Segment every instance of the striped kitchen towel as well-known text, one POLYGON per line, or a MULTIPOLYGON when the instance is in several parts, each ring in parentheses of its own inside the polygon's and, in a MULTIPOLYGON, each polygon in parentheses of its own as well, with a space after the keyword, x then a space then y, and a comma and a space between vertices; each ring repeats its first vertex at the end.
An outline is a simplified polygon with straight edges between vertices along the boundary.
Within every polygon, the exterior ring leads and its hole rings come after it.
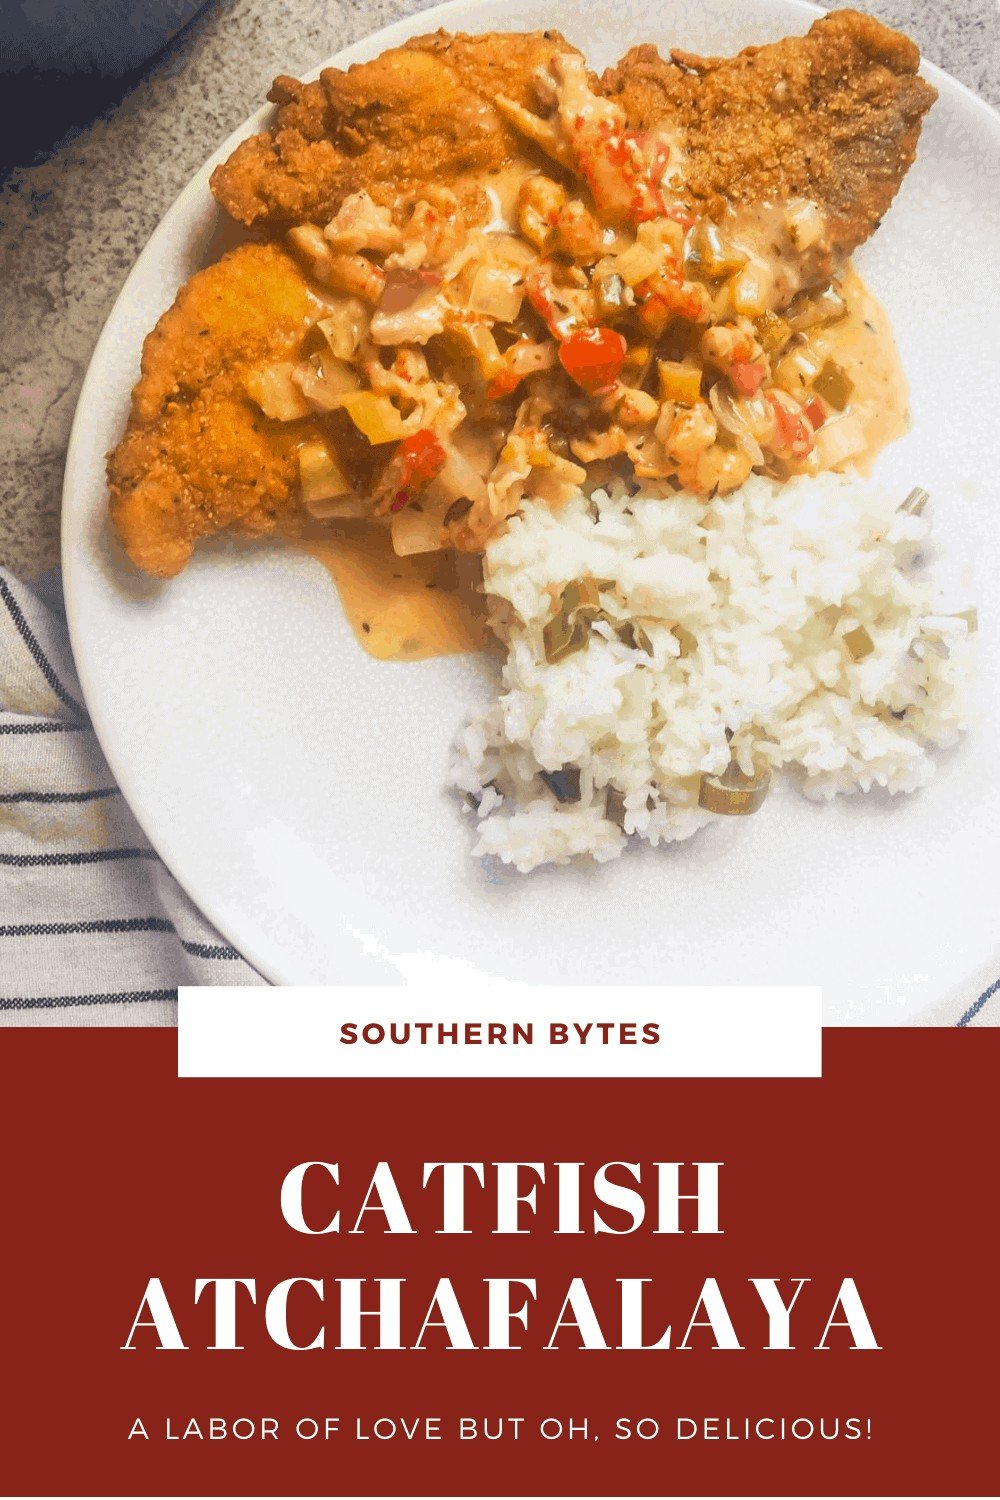
POLYGON ((182 984, 263 984, 261 977, 214 931, 181 891, 145 839, 113 781, 90 725, 74 670, 57 587, 52 590, 52 608, 10 574, 0 568, 0 1025, 176 1025, 176 988, 182 984))

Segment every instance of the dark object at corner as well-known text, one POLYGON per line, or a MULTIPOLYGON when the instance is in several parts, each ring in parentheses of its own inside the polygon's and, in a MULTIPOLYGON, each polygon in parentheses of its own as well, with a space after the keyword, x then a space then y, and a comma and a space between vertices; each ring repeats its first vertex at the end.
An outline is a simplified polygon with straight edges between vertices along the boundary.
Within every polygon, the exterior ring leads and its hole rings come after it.
POLYGON ((0 176, 5 176, 13 167, 30 165, 43 157, 68 134, 115 105, 138 80, 144 67, 204 6, 207 0, 4 0, 0 7, 0 176))

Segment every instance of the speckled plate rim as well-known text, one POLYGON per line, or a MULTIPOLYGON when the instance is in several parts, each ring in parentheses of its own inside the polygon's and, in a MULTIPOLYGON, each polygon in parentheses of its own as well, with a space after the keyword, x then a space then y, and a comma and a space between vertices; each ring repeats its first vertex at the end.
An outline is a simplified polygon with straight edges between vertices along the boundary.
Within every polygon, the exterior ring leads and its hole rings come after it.
MULTIPOLYGON (((113 708, 97 687, 102 668, 99 655, 90 652, 85 614, 79 609, 78 571, 87 565, 78 548, 81 505, 77 497, 77 477, 88 410, 99 398, 104 362, 146 255, 158 251, 210 196, 209 175, 248 136, 266 128, 273 118, 274 106, 264 104, 233 131, 195 173, 160 220, 125 281, 96 344, 81 389, 68 445, 62 493, 61 560, 68 628, 80 685, 104 756, 128 804, 148 840, 192 901, 258 972, 275 985, 286 983, 282 946, 250 918, 241 921, 221 909, 218 894, 180 854, 170 828, 137 782, 128 752, 128 736, 122 733, 113 708)), ((472 8, 482 13, 482 29, 505 29, 502 0, 450 0, 368 34, 302 73, 303 81, 313 81, 325 67, 346 67, 365 60, 416 35, 429 33, 472 8)), ((971 107, 1000 150, 1000 112, 939 66, 922 57, 921 71, 942 93, 956 95, 971 107)), ((828 12, 806 0, 778 0, 782 8, 810 23, 828 12)), ((969 978, 968 1003, 996 975, 993 963, 969 978)), ((894 1017, 888 1016, 867 1024, 891 1024, 894 1017)), ((734 4, 734 31, 741 27, 734 4)), ((903 1024, 914 1024, 914 1015, 908 1014, 903 1024)), ((1000 967, 1000 941, 996 961, 1000 967)), ((958 996, 946 997, 954 1005, 958 996)))

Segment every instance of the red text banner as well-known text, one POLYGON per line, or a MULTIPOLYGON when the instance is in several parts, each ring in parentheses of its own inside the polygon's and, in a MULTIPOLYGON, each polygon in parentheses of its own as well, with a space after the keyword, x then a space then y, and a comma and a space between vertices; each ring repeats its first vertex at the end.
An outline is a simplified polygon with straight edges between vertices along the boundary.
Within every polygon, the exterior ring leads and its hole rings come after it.
POLYGON ((36 1495, 566 1494, 979 1495, 996 1493, 994 1356, 1000 1331, 995 1136, 1000 1032, 827 1030, 822 1079, 389 1081, 178 1079, 175 1036, 167 1031, 7 1031, 1 1047, 5 1214, 2 1242, 6 1392, 1 1407, 4 1493, 36 1495))

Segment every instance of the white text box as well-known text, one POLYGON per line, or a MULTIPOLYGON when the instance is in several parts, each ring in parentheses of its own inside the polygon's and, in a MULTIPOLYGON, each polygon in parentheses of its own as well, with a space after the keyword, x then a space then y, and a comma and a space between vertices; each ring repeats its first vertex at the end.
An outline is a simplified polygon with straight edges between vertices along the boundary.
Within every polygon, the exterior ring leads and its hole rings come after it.
POLYGON ((459 996, 429 985, 280 988, 187 988, 179 992, 179 1075, 191 1077, 818 1077, 821 1073, 821 993, 818 987, 745 987, 526 986, 472 982, 459 996))

